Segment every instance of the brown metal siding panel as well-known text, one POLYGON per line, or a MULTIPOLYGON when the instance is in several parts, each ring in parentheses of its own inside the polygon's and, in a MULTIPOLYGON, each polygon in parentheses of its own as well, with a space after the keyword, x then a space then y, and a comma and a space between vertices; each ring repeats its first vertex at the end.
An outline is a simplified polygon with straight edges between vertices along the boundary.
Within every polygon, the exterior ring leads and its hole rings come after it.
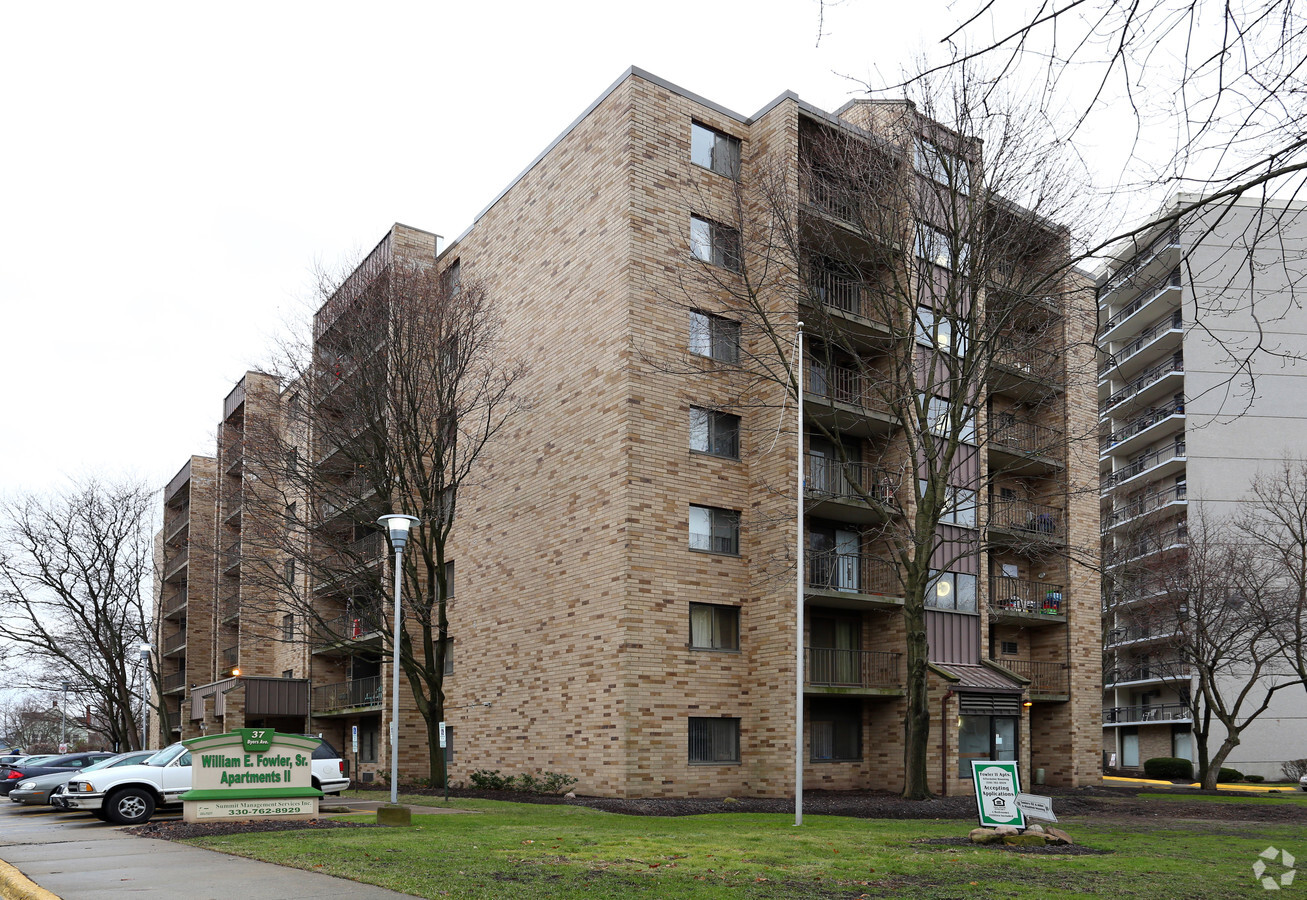
POLYGON ((929 646, 929 659, 933 662, 978 665, 980 660, 980 619, 976 616, 926 610, 927 637, 929 646))
POLYGON ((275 679, 253 678, 245 680, 246 696, 246 713, 250 716, 305 716, 308 712, 308 682, 300 679, 275 679))

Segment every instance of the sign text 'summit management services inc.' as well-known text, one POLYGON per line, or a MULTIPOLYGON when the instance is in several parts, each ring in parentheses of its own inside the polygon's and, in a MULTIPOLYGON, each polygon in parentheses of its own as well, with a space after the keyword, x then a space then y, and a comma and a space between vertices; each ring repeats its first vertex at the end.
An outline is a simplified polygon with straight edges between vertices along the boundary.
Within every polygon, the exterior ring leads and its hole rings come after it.
POLYGON ((322 792, 312 787, 311 755, 319 742, 313 738, 275 732, 271 729, 239 729, 229 733, 192 739, 184 742, 192 754, 192 789, 182 796, 185 821, 242 818, 280 818, 307 819, 317 815, 322 792))

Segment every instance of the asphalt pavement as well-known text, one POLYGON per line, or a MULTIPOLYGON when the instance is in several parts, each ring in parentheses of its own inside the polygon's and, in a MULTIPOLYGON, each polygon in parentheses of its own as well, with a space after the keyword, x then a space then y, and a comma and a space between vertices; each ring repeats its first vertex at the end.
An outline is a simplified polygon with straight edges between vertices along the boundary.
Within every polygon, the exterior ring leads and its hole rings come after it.
MULTIPOLYGON (((5 802, 0 803, 0 859, 9 866, 0 865, 0 895, 9 900, 94 900, 122 897, 199 900, 346 900, 400 900, 411 896, 330 876, 232 856, 170 841, 132 836, 85 813, 72 813, 5 802)), ((347 802, 351 809, 361 812, 375 810, 377 802, 347 802)), ((429 814, 442 811, 427 807, 413 807, 414 811, 429 814)), ((179 815, 159 815, 160 820, 181 818, 179 815)))

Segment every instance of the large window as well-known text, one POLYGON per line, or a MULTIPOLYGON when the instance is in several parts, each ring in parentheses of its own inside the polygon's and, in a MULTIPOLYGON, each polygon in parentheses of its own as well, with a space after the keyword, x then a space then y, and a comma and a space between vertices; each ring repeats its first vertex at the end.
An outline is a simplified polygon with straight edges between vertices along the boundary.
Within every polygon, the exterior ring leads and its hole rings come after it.
POLYGON ((740 270, 740 249, 739 232, 734 228, 697 216, 691 216, 690 244, 693 255, 700 260, 735 271, 740 270))
POLYGON ((739 359, 740 343, 740 327, 738 322, 719 316, 693 309, 690 314, 690 337, 689 348, 691 353, 730 363, 737 363, 739 359))
POLYGON ((734 459, 739 457, 739 436, 740 420, 738 416, 698 407, 691 406, 690 411, 690 450, 734 459))
POLYGON ((696 649, 739 650, 739 608, 730 606, 690 603, 690 647, 696 649))
POLYGON ((944 149, 934 142, 924 139, 919 139, 916 146, 915 167, 916 172, 965 195, 969 192, 969 171, 965 161, 960 156, 944 149))
POLYGON ((960 269, 965 267, 968 256, 968 248, 965 242, 958 242, 957 247, 946 233, 929 225, 919 224, 916 230, 915 242, 916 256, 939 267, 949 269, 960 269))
POLYGON ((861 703, 856 701, 850 702, 814 702, 810 706, 809 716, 810 726, 810 757, 813 762, 830 761, 856 761, 862 758, 861 738, 862 728, 861 703))
MULTIPOLYGON (((947 438, 950 434, 952 413, 951 402, 945 397, 930 397, 927 408, 927 420, 929 428, 934 435, 947 438)), ((976 410, 972 405, 962 404, 960 411, 962 421, 957 439, 962 443, 975 444, 976 410)))
POLYGON ((932 583, 927 587, 926 604, 932 608, 970 612, 977 612, 977 577, 971 574, 948 572, 936 573, 932 583))
POLYGON ((739 514, 732 510, 710 507, 691 505, 689 511, 690 549, 726 554, 739 554, 739 514))
POLYGON ((689 744, 688 759, 691 764, 716 764, 740 762, 739 741, 740 718, 714 718, 692 717, 689 720, 689 744))
MULTIPOLYGON (((977 517, 977 491, 948 484, 945 489, 945 505, 940 518, 940 522, 972 528, 976 527, 977 517)), ((924 496, 927 485, 926 480, 919 480, 919 492, 924 496)))
POLYGON ((940 351, 961 357, 966 355, 968 346, 967 329, 966 323, 938 314, 931 307, 917 306, 916 339, 918 343, 934 347, 940 351))
POLYGON ((695 164, 734 179, 739 176, 740 150, 740 140, 696 122, 692 122, 691 161, 695 164))

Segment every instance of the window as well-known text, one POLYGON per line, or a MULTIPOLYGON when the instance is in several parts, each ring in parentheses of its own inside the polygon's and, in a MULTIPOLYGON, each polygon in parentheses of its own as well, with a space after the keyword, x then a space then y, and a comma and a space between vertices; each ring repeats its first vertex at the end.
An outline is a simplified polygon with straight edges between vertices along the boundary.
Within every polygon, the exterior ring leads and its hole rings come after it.
POLYGON ((739 434, 740 418, 734 415, 692 406, 690 410, 690 450, 735 459, 739 457, 739 434))
POLYGON ((976 575, 950 572, 936 573, 934 581, 927 589, 926 605, 933 608, 969 612, 977 612, 976 586, 977 580, 976 575))
MULTIPOLYGON (((951 404, 947 398, 931 397, 927 409, 927 420, 930 431, 938 437, 947 438, 951 432, 951 419, 952 415, 951 404)), ((976 408, 963 403, 960 412, 963 420, 958 435, 958 440, 963 443, 975 444, 976 408)))
POLYGON ((359 724, 359 744, 358 761, 362 763, 376 763, 377 757, 379 727, 375 720, 359 724))
POLYGON ((448 638, 442 641, 444 652, 444 661, 443 674, 448 675, 452 674, 454 670, 454 644, 452 638, 448 638))
MULTIPOLYGON (((977 515, 977 491, 946 484, 945 505, 940 518, 940 522, 972 528, 976 527, 977 515)), ((923 496, 925 493, 927 484, 926 480, 919 480, 919 490, 923 496)))
POLYGON ((696 649, 739 650, 739 607, 694 603, 690 603, 690 646, 696 649))
POLYGON ((691 147, 691 162, 697 165, 734 179, 738 178, 740 159, 740 140, 696 122, 692 122, 691 147))
POLYGON ((739 551, 739 514, 731 510, 709 507, 690 505, 689 512, 690 549, 725 554, 737 555, 739 551))
POLYGON ((1018 645, 1016 641, 1001 641, 1001 653, 1004 655, 1010 655, 1015 656, 1018 652, 1018 645))
POLYGON ((440 277, 441 286, 449 297, 457 296, 461 290, 461 259, 455 259, 444 271, 440 277))
POLYGON ((696 216, 691 216, 690 244, 693 255, 700 260, 735 271, 740 270, 740 248, 739 233, 736 229, 696 216))
POLYGON ((964 159, 933 142, 925 139, 919 139, 916 146, 915 163, 916 172, 963 194, 969 193, 969 171, 964 159))
POLYGON ((282 678, 289 679, 294 677, 294 669, 288 669, 282 671, 282 678))
POLYGON ((917 227, 915 239, 916 256, 939 267, 950 269, 965 267, 968 256, 968 247, 964 242, 956 247, 958 256, 954 256, 955 248, 948 235, 932 226, 922 224, 917 227))
POLYGON ((690 763, 708 764, 735 763, 740 762, 739 745, 740 718, 713 718, 691 717, 689 721, 689 748, 688 759, 690 763))
POLYGON ((957 321, 949 317, 938 315, 931 307, 917 306, 916 339, 918 343, 935 347, 940 351, 961 357, 966 355, 968 344, 966 323, 957 321))
POLYGON ((856 761, 862 758, 861 742, 862 720, 860 703, 825 703, 813 702, 810 707, 810 759, 815 762, 824 761, 856 761))
POLYGON ((293 614, 285 614, 282 619, 282 640, 288 642, 294 640, 294 618, 293 614))
POLYGON ((689 349, 694 354, 712 358, 722 362, 737 363, 739 359, 740 341, 740 327, 738 322, 723 317, 695 310, 690 313, 690 338, 689 349))
POLYGON ((455 582, 455 561, 445 561, 444 569, 446 597, 450 597, 454 596, 455 590, 454 586, 455 582))

